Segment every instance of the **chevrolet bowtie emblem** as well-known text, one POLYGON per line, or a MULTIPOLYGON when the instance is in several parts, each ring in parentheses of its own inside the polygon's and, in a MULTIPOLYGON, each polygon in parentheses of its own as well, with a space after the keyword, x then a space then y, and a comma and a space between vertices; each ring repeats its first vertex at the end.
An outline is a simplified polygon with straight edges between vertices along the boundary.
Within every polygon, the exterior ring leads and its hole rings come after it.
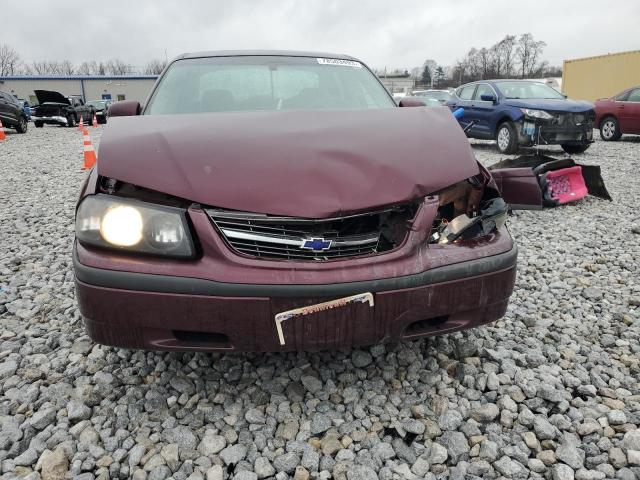
POLYGON ((331 246, 332 240, 326 240, 322 238, 311 238, 309 239, 304 239, 301 244, 300 248, 315 251, 323 251, 328 250, 331 246))

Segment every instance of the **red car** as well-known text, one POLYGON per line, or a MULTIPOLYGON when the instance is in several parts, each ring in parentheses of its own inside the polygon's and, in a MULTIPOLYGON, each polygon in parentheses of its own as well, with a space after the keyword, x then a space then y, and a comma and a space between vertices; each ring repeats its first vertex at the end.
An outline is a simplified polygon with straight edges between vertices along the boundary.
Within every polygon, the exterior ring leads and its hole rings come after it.
POLYGON ((640 134, 640 85, 626 90, 612 97, 598 100, 595 103, 596 118, 595 123, 600 130, 600 135, 603 140, 608 141, 618 140, 624 134, 640 134))
MULTIPOLYGON (((176 59, 161 76, 143 110, 134 101, 113 103, 101 142, 97 166, 90 172, 77 207, 74 256, 77 296, 88 334, 99 343, 141 349, 248 351, 315 350, 411 339, 473 327, 496 320, 504 314, 514 285, 517 249, 504 223, 508 209, 490 173, 476 161, 467 139, 447 108, 405 108, 422 104, 414 101, 398 106, 373 73, 356 58, 333 54, 259 51, 186 54, 176 59)), ((541 204, 540 191, 532 174, 501 175, 501 186, 514 182, 510 194, 515 204, 541 204)))

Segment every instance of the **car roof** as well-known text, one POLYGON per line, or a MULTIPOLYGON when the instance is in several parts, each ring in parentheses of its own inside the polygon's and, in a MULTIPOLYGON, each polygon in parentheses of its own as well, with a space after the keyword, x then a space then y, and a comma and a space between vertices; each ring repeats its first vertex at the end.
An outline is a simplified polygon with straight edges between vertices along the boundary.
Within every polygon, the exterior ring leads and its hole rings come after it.
POLYGON ((221 50, 217 51, 205 51, 180 54, 176 59, 198 58, 209 57, 253 56, 279 56, 323 58, 331 58, 348 60, 361 61, 356 58, 348 55, 324 52, 295 51, 289 50, 221 50))
POLYGON ((527 82, 534 83, 538 83, 546 85, 546 83, 536 79, 513 79, 506 78, 502 79, 490 79, 478 80, 464 84, 456 88, 458 88, 470 85, 474 85, 480 83, 486 83, 507 82, 520 82, 522 83, 527 82))

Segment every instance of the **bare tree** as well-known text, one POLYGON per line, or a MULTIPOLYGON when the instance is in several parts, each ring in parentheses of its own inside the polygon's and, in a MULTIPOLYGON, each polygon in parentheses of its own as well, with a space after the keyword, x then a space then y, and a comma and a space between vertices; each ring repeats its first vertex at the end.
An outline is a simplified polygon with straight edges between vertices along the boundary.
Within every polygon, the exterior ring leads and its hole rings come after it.
POLYGON ((106 67, 102 62, 98 63, 97 61, 93 60, 91 61, 86 61, 81 63, 78 68, 77 71, 78 74, 87 75, 105 75, 106 71, 106 67))
POLYGON ((147 63, 143 70, 144 74, 150 74, 157 75, 161 73, 167 65, 167 61, 163 59, 153 59, 147 63))
POLYGON ((20 66, 20 56, 17 51, 7 44, 0 44, 0 76, 12 75, 16 74, 20 66))
POLYGON ((545 68, 544 68, 542 72, 541 77, 562 77, 562 67, 549 65, 547 64, 545 68))
POLYGON ((75 67, 71 62, 70 60, 64 60, 60 62, 59 62, 58 66, 59 70, 59 73, 63 75, 73 75, 75 72, 75 67))
POLYGON ((105 66, 105 70, 107 74, 114 75, 125 75, 133 72, 133 67, 119 59, 111 59, 106 62, 105 66))
POLYGON ((519 64, 519 71, 522 78, 529 78, 539 71, 543 67, 541 60, 542 54, 547 44, 543 41, 536 41, 531 33, 521 34, 518 40, 516 54, 519 64))
POLYGON ((514 49, 516 41, 516 37, 512 35, 506 35, 504 38, 495 44, 489 49, 490 57, 490 76, 493 78, 501 78, 510 77, 513 72, 515 54, 514 49))
POLYGON ((28 68, 29 68, 29 74, 34 75, 49 75, 55 73, 56 65, 52 64, 52 62, 44 61, 32 61, 28 68))
POLYGON ((89 75, 93 74, 93 70, 92 65, 97 63, 94 61, 90 62, 84 61, 79 65, 77 69, 77 73, 81 75, 89 75))

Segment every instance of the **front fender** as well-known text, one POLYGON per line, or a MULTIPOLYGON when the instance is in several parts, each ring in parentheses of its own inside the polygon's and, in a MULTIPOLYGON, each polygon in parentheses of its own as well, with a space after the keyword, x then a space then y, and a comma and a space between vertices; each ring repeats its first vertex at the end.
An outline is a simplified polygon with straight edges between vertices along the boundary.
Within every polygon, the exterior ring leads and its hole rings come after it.
POLYGON ((510 107, 504 111, 505 115, 509 120, 513 122, 517 122, 523 119, 524 117, 524 113, 518 108, 514 107, 510 107))

